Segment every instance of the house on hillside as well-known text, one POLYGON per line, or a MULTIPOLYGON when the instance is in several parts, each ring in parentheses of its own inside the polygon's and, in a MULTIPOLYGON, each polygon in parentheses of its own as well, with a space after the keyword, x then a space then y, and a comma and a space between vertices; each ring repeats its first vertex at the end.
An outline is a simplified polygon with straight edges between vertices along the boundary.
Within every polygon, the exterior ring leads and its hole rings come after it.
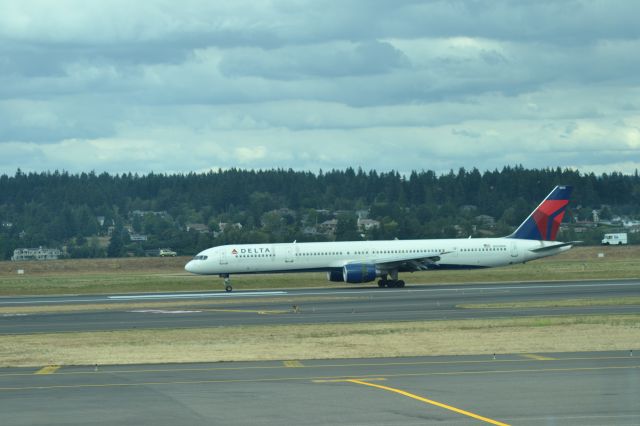
POLYGON ((496 223, 496 221, 494 217, 488 215, 482 214, 484 215, 479 215, 475 217, 475 221, 481 226, 486 227, 491 229, 495 227, 496 223))
POLYGON ((233 223, 219 222, 218 226, 221 232, 224 232, 229 229, 236 229, 241 230, 244 226, 240 223, 233 223))
POLYGON ((361 210, 356 210, 356 215, 358 218, 359 219, 368 219, 368 218, 370 211, 367 209, 359 209, 361 210))
POLYGON ((170 219, 171 215, 166 211, 148 211, 138 210, 134 210, 129 213, 129 217, 131 218, 136 217, 141 217, 141 218, 147 215, 152 215, 158 217, 160 217, 166 219, 170 219))
POLYGON ((186 224, 186 231, 188 232, 193 231, 202 234, 206 234, 210 233, 210 230, 208 226, 202 223, 188 223, 190 224, 186 224))
POLYGON ((57 260, 62 254, 61 249, 53 249, 40 247, 38 248, 21 248, 14 250, 14 254, 11 259, 13 261, 46 260, 57 260))
POLYGON ((370 219, 363 219, 359 218, 357 221, 358 230, 359 229, 362 231, 368 231, 375 228, 379 228, 380 226, 380 222, 376 220, 370 219))
POLYGON ((315 226, 305 226, 307 227, 303 227, 301 231, 303 235, 312 236, 320 235, 320 234, 316 228, 315 226))
POLYGON ((327 235, 331 235, 335 234, 337 227, 337 223, 338 223, 337 219, 332 219, 326 221, 319 224, 318 228, 320 232, 327 235))

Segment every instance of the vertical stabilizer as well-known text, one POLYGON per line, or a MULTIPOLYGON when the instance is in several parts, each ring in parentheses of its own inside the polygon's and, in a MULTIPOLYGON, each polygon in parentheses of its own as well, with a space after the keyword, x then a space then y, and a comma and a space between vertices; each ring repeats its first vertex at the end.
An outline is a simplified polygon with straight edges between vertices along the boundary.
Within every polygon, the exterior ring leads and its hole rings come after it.
POLYGON ((561 223, 573 188, 570 186, 556 186, 544 200, 515 231, 515 232, 507 237, 511 238, 533 240, 555 241, 561 223))

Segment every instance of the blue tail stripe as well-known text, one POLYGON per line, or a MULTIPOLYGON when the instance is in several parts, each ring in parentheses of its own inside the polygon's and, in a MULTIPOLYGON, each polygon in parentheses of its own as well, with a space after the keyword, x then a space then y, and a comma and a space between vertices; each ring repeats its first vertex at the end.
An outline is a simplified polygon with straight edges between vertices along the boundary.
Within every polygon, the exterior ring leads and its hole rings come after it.
POLYGON ((540 233, 538 228, 532 218, 531 218, 521 224, 514 233, 507 237, 519 239, 538 240, 546 240, 540 233))
POLYGON ((554 219, 559 215, 563 213, 566 209, 566 207, 557 211, 550 216, 547 225, 546 235, 544 239, 547 240, 551 240, 551 236, 554 222, 554 219))
POLYGON ((556 186, 543 202, 549 200, 569 200, 572 192, 573 187, 569 186, 556 186))
POLYGON ((550 240, 553 232, 553 221, 555 218, 566 210, 566 206, 554 212, 549 214, 548 220, 544 236, 542 236, 534 218, 534 214, 549 200, 557 201, 564 200, 568 201, 573 189, 571 186, 556 186, 551 192, 538 206, 516 230, 513 234, 509 235, 508 238, 512 238, 534 240, 550 240))

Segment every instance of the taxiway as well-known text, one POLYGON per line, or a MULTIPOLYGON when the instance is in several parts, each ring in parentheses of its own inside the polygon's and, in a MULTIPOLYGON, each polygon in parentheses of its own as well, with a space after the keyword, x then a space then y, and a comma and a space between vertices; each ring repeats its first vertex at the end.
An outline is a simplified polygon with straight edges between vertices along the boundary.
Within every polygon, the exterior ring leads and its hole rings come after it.
POLYGON ((624 352, 517 354, 493 356, 460 356, 375 359, 319 360, 200 364, 64 367, 51 366, 40 369, 0 369, 0 409, 3 425, 98 424, 121 425, 208 425, 212 424, 263 425, 299 424, 304 425, 423 425, 428 424, 561 425, 638 425, 640 420, 640 357, 624 352))

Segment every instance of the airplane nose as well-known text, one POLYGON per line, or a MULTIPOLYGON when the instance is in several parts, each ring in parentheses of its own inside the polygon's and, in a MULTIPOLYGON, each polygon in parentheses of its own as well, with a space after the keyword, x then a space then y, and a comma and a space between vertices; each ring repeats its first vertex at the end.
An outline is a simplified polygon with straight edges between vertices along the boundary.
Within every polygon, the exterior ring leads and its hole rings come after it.
POLYGON ((193 261, 189 261, 185 266, 184 268, 187 272, 194 273, 194 263, 193 261))

